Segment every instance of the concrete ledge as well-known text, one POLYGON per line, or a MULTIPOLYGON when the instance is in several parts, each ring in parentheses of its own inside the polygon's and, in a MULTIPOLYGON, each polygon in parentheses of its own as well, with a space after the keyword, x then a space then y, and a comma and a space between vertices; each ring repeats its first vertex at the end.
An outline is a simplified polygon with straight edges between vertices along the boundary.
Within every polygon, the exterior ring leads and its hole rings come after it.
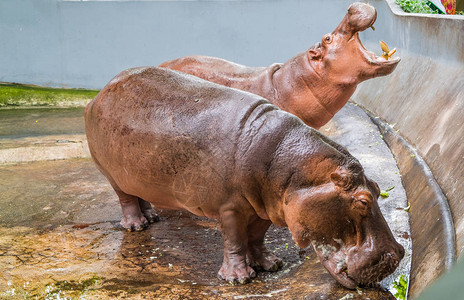
POLYGON ((54 136, 33 137, 11 140, 1 140, 0 145, 0 164, 6 164, 48 160, 53 160, 90 157, 90 155, 85 135, 52 135, 54 136))
POLYGON ((409 290, 409 295, 413 297, 417 296, 441 274, 452 267, 456 259, 456 246, 454 225, 448 201, 435 179, 427 164, 405 139, 398 134, 392 127, 373 115, 369 114, 372 120, 379 128, 387 144, 390 148, 396 159, 398 167, 402 176, 402 181, 405 188, 410 206, 410 215, 411 237, 413 242, 412 261, 409 290))

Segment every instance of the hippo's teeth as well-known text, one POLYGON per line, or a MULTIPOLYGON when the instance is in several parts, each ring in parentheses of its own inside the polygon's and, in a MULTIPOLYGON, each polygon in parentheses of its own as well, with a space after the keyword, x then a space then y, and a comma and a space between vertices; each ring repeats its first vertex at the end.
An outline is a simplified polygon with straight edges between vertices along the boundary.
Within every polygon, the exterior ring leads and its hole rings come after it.
POLYGON ((396 52, 396 48, 395 48, 389 52, 388 55, 389 58, 396 52))
POLYGON ((375 27, 372 25, 369 27, 374 31, 375 31, 375 27))

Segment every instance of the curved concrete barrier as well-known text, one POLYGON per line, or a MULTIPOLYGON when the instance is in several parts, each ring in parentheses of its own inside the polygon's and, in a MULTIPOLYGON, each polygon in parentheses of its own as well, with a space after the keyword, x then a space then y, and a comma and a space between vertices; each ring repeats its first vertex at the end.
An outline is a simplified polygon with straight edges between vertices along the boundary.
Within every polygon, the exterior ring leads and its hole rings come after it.
POLYGON ((384 1, 369 1, 378 9, 377 32, 364 32, 362 37, 367 47, 371 49, 383 38, 392 48, 396 47, 402 60, 398 67, 392 75, 364 82, 359 87, 353 99, 382 120, 393 125, 389 130, 387 125, 382 126, 386 133, 391 147, 397 158, 405 186, 410 185, 408 198, 411 204, 411 228, 413 243, 413 259, 409 294, 415 296, 453 264, 456 254, 462 254, 464 250, 464 204, 461 200, 464 196, 464 185, 460 182, 464 175, 464 147, 462 131, 464 119, 464 17, 411 14, 404 13, 392 0, 384 1), (397 146, 405 141, 394 135, 396 130, 416 149, 409 149, 397 146), (411 158, 415 150, 430 168, 431 174, 425 165, 411 158), (429 173, 429 180, 418 176, 419 172, 429 173), (442 191, 433 181, 434 176, 442 191))
POLYGON ((439 276, 446 270, 452 267, 456 259, 455 231, 448 200, 435 180, 431 171, 425 162, 404 138, 389 125, 379 119, 371 115, 371 119, 378 127, 397 162, 408 199, 410 210, 411 235, 413 242, 413 246, 409 290, 409 295, 416 296, 432 283, 439 276))

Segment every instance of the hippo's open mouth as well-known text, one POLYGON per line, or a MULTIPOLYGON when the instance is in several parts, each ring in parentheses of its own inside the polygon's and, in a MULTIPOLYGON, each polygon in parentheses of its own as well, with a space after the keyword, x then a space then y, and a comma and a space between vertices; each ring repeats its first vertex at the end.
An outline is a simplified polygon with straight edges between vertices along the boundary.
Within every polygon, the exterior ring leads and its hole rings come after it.
POLYGON ((376 65, 384 65, 395 66, 399 63, 401 59, 399 57, 391 58, 395 50, 391 50, 393 51, 389 57, 387 52, 387 55, 385 55, 385 50, 382 55, 378 56, 373 52, 366 49, 362 43, 359 37, 359 33, 355 33, 352 38, 353 40, 354 38, 359 45, 359 48, 366 61, 367 61, 371 64, 376 65))
POLYGON ((335 246, 329 245, 324 245, 313 241, 312 244, 322 264, 337 281, 344 286, 349 289, 355 289, 357 286, 357 282, 348 274, 347 261, 346 262, 347 257, 346 252, 344 248, 337 250, 335 246))
POLYGON ((333 34, 339 34, 343 36, 346 41, 353 40, 358 44, 358 48, 368 63, 375 65, 381 65, 386 66, 386 74, 378 74, 381 75, 385 75, 393 71, 394 67, 399 63, 400 58, 390 58, 396 50, 389 51, 384 41, 382 47, 383 55, 378 56, 373 52, 367 50, 360 40, 359 33, 369 28, 375 29, 373 26, 376 21, 377 15, 375 8, 368 4, 362 3, 354 3, 348 8, 348 12, 345 17, 339 25, 334 31, 333 34))
POLYGON ((357 287, 358 283, 349 275, 347 270, 346 263, 345 263, 343 268, 341 269, 337 268, 337 267, 333 268, 331 260, 327 260, 323 262, 322 263, 322 264, 329 272, 340 284, 349 289, 354 289, 357 287))

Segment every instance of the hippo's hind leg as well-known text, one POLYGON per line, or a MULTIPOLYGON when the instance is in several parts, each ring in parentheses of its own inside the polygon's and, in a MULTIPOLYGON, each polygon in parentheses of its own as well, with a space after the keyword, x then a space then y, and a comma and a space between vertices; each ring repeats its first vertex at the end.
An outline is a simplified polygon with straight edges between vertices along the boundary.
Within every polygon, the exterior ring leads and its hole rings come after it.
POLYGON ((248 224, 248 253, 247 253, 250 265, 258 270, 263 269, 266 271, 276 271, 281 268, 283 264, 282 260, 267 249, 264 243, 265 234, 272 222, 268 220, 263 220, 256 216, 256 219, 248 224))
POLYGON ((246 263, 247 243, 247 227, 244 216, 235 210, 228 210, 221 213, 220 221, 221 225, 221 229, 224 245, 224 258, 221 268, 218 273, 219 278, 234 284, 239 283, 243 284, 249 282, 252 278, 256 277, 256 272, 246 263))
POLYGON ((144 215, 145 211, 150 218, 154 218, 153 215, 157 216, 155 212, 149 203, 135 196, 124 193, 118 186, 115 181, 112 177, 102 166, 99 161, 94 154, 90 147, 91 156, 96 166, 100 171, 108 180, 111 185, 118 196, 120 203, 122 209, 123 217, 120 223, 122 227, 130 231, 140 231, 147 227, 149 223, 147 219, 144 215))
POLYGON ((140 208, 142 213, 150 224, 151 223, 157 222, 159 221, 159 217, 158 215, 150 203, 140 198, 138 200, 140 208))

